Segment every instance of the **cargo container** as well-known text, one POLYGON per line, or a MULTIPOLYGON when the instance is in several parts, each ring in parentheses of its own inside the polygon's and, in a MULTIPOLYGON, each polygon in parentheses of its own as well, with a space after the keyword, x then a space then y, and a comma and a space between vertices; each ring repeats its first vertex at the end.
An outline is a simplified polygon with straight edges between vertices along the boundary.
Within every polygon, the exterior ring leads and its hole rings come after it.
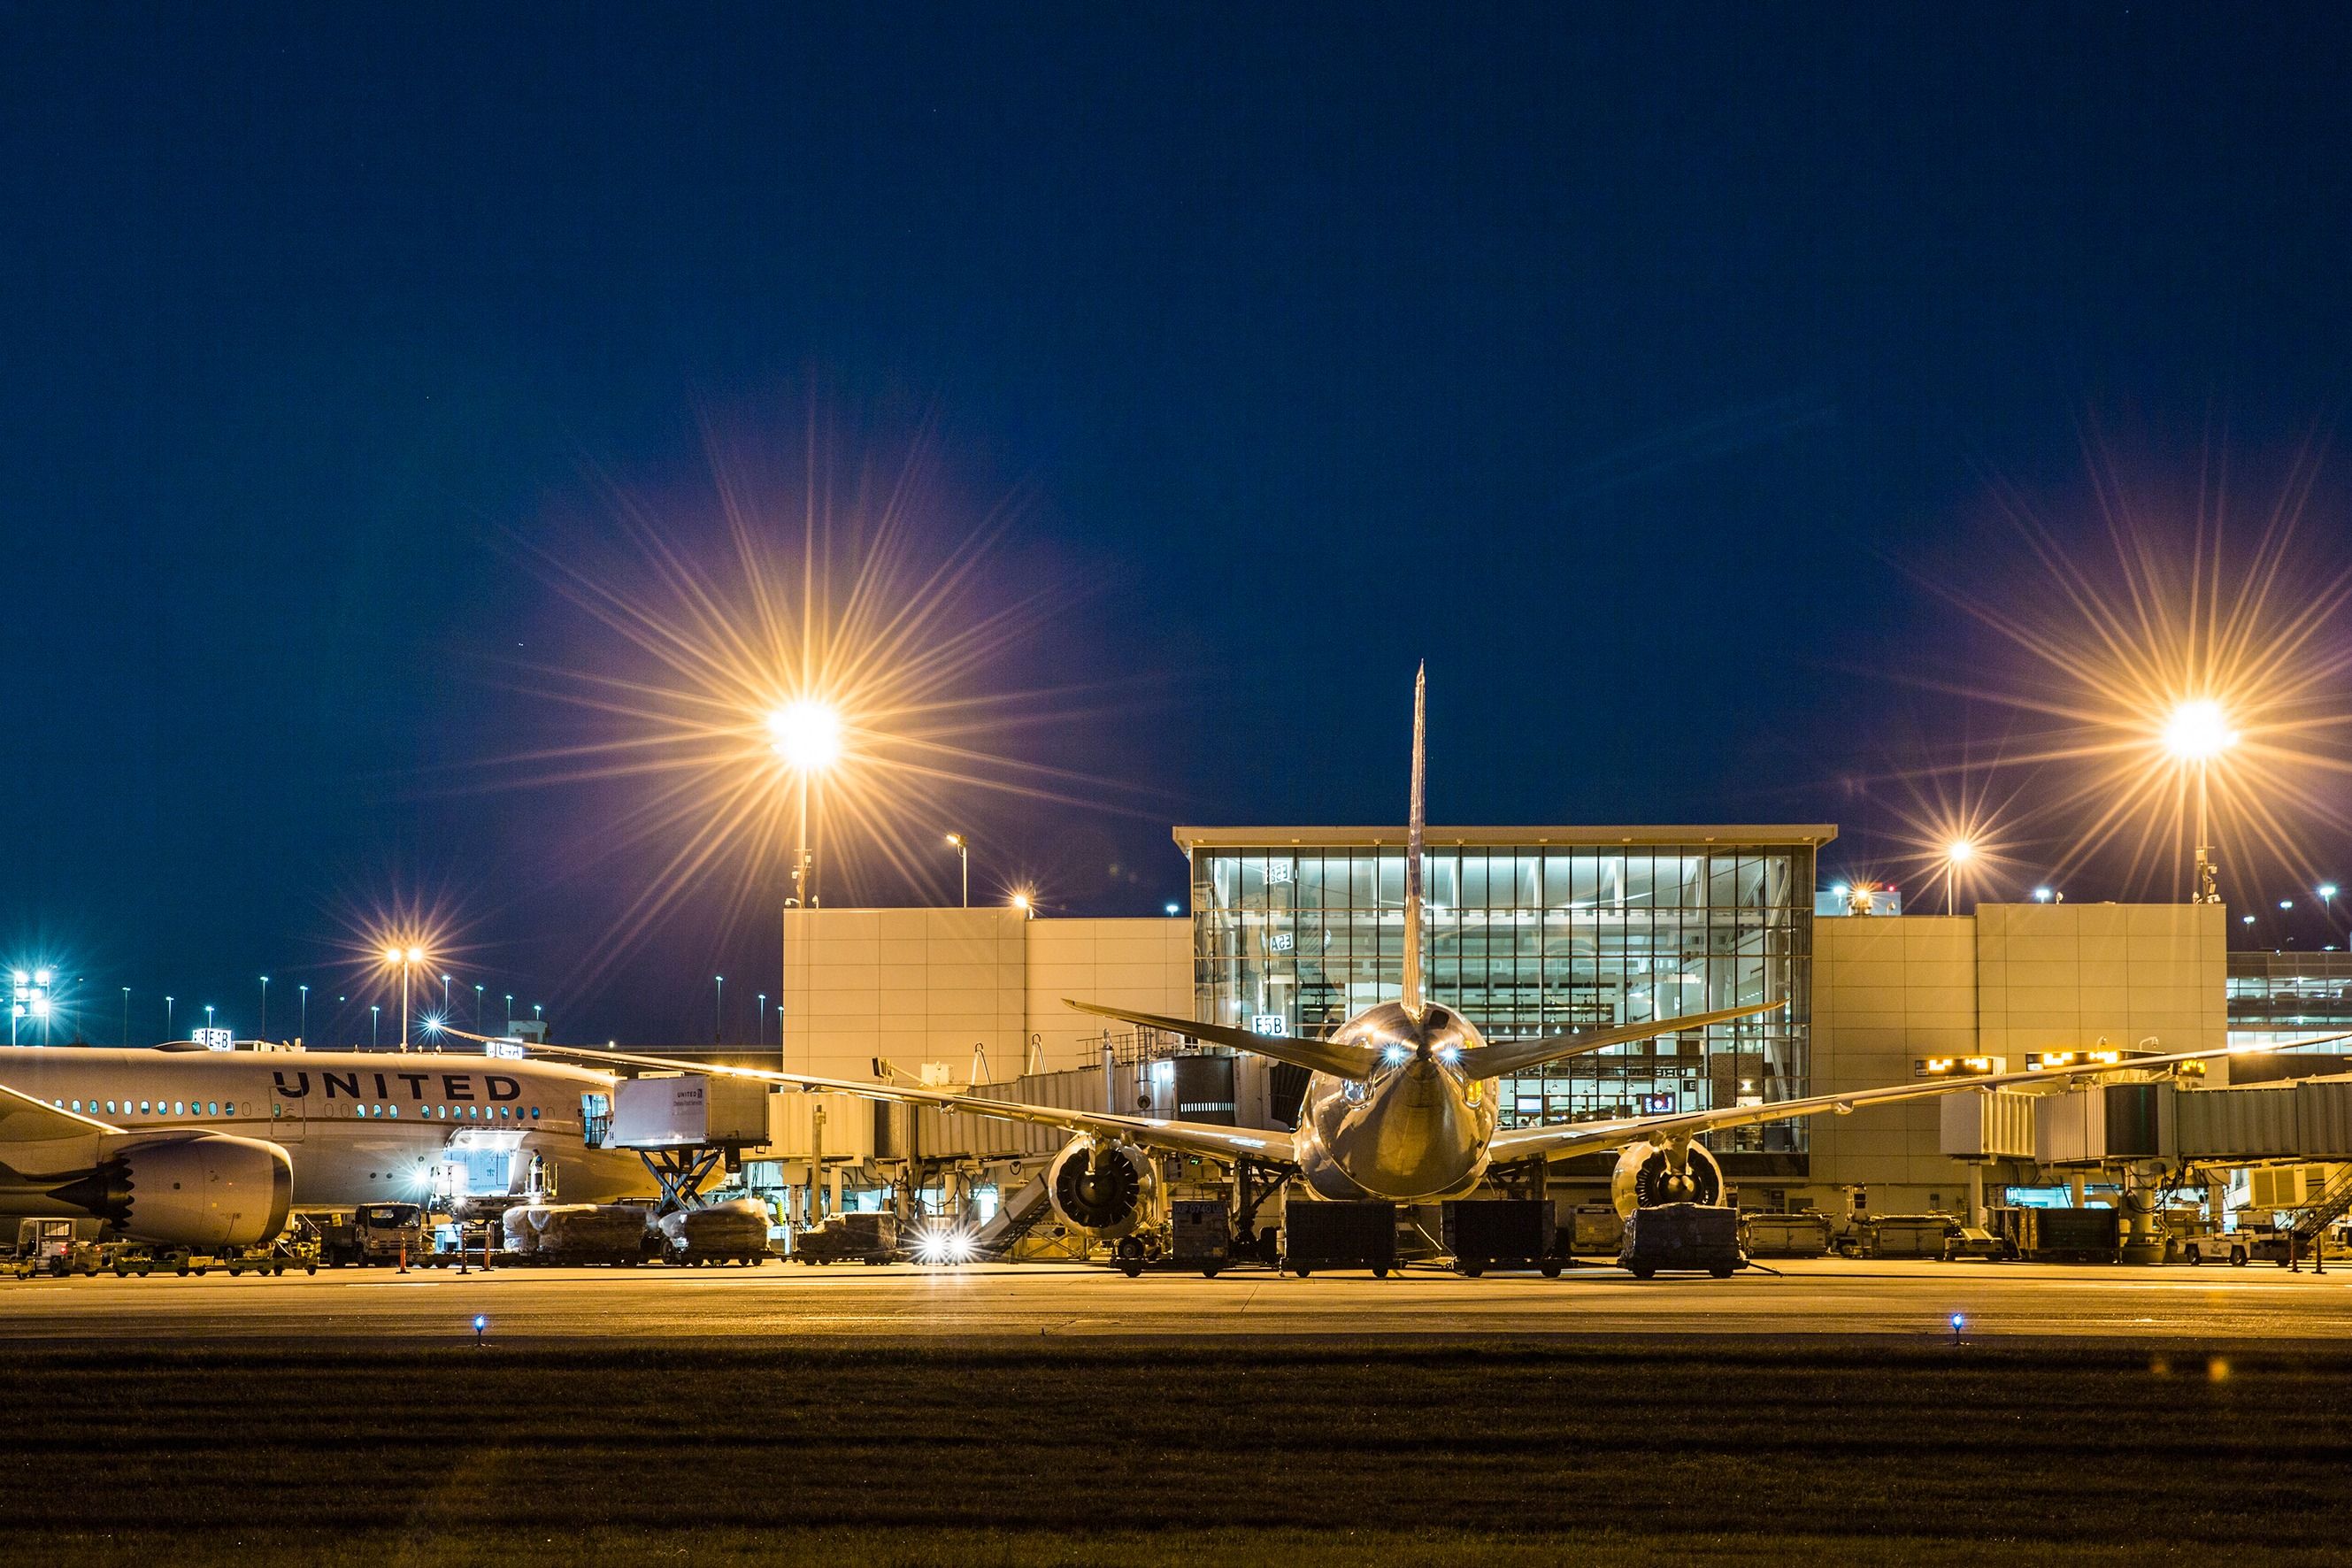
POLYGON ((1197 1268, 1204 1277, 1213 1278, 1231 1259, 1232 1243, 1229 1210, 1223 1198, 1183 1198, 1170 1201, 1170 1260, 1180 1266, 1197 1268))
POLYGON ((1318 1268, 1369 1268, 1375 1277, 1385 1277, 1396 1265, 1397 1205, 1383 1201, 1289 1201, 1284 1213, 1284 1265, 1303 1279, 1318 1268))
POLYGON ((1662 1270, 1703 1271, 1721 1279, 1748 1264, 1738 1245, 1740 1217, 1738 1210, 1725 1206, 1675 1204, 1639 1209, 1626 1220, 1619 1262, 1638 1279, 1647 1279, 1662 1270))
POLYGON ((1555 1225, 1555 1247, 1563 1257, 1590 1256, 1614 1258, 1622 1248, 1624 1221, 1612 1203, 1570 1204, 1563 1200, 1556 1204, 1555 1225))
POLYGON ((1453 1200, 1443 1205, 1442 1231, 1444 1247, 1460 1273, 1475 1278, 1495 1264, 1537 1267, 1548 1277, 1558 1277, 1562 1266, 1555 1252, 1555 1221, 1553 1205, 1546 1199, 1453 1200))
POLYGON ((2038 1261, 2116 1262, 2121 1256, 2120 1214, 2113 1208, 2045 1208, 2018 1207, 1990 1210, 1990 1228, 2014 1247, 2020 1257, 2038 1261))
POLYGON ((768 1086, 756 1080, 691 1074, 669 1074, 624 1079, 614 1086, 612 1126, 606 1140, 607 1146, 641 1149, 725 1145, 754 1147, 765 1144, 769 1136, 768 1086))
POLYGON ((1745 1249, 1750 1257, 1790 1258, 1819 1258, 1829 1252, 1832 1240, 1832 1223, 1828 1215, 1809 1211, 1787 1214, 1754 1212, 1745 1215, 1745 1249))
POLYGON ((801 1232, 794 1239, 792 1256, 802 1263, 821 1265, 835 1262, 856 1261, 874 1266, 891 1262, 898 1254, 898 1221, 895 1215, 885 1213, 855 1212, 836 1215, 819 1225, 801 1232))
POLYGON ((1861 1224, 1861 1256, 1873 1258, 1943 1258, 1948 1241, 1960 1229, 1954 1218, 1941 1214, 1873 1216, 1861 1224))

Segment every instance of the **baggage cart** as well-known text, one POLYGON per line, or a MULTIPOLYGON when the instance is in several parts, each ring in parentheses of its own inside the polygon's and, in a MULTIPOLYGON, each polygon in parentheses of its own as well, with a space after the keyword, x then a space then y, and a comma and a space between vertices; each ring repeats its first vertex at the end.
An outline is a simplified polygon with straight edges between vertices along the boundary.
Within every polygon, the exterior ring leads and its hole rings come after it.
POLYGON ((1647 1279, 1663 1270, 1704 1272, 1725 1279, 1748 1263, 1738 1246, 1739 1215, 1736 1209, 1718 1205, 1674 1204, 1639 1209, 1626 1220, 1623 1246, 1618 1261, 1638 1279, 1647 1279))
POLYGON ((1443 1205, 1442 1231, 1445 1248, 1459 1273, 1474 1279, 1496 1264, 1538 1268, 1547 1277, 1557 1278, 1562 1264, 1555 1250, 1556 1229, 1553 1205, 1546 1199, 1507 1198, 1450 1201, 1443 1205))
POLYGON ((1368 1268, 1376 1278, 1385 1278, 1396 1266, 1397 1205, 1388 1202, 1351 1200, 1301 1200, 1295 1195, 1284 1207, 1283 1265, 1304 1279, 1318 1268, 1368 1268))

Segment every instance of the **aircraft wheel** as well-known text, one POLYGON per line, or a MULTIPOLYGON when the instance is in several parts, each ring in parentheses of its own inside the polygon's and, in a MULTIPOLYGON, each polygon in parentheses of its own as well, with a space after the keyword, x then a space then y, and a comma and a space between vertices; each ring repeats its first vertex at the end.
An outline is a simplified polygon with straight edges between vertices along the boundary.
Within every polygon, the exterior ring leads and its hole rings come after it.
POLYGON ((1311 1268, 1307 1266, 1297 1266, 1293 1270, 1298 1278, 1303 1279, 1308 1278, 1312 1271, 1311 1268))
POLYGON ((318 1271, 316 1264, 310 1264, 306 1266, 306 1273, 310 1275, 315 1275, 318 1271))
POLYGON ((1541 1275, 1547 1279, 1557 1279, 1560 1277, 1563 1267, 1558 1258, 1547 1258, 1540 1265, 1541 1275))
POLYGON ((1457 1271, 1467 1278, 1479 1278, 1483 1273, 1485 1265, 1481 1261, 1475 1259, 1457 1259, 1457 1271))
POLYGON ((1371 1268, 1371 1273, 1375 1279, 1386 1279, 1390 1271, 1389 1267, 1383 1264, 1374 1264, 1371 1268))
POLYGON ((1716 1265, 1709 1269, 1710 1276, 1717 1279, 1729 1279, 1734 1271, 1731 1266, 1726 1265, 1716 1265))
POLYGON ((1632 1266, 1630 1271, 1635 1279, 1644 1280, 1654 1278, 1656 1272, 1655 1266, 1643 1264, 1632 1266))
POLYGON ((1202 1277, 1209 1279, 1214 1279, 1220 1270, 1220 1267, 1217 1263, 1213 1262, 1202 1265, 1202 1277))

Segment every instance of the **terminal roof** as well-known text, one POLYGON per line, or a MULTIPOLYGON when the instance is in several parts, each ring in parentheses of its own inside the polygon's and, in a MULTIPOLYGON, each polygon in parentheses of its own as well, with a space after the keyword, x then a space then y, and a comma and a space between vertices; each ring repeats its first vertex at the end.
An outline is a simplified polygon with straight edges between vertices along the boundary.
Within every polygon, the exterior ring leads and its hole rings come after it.
MULTIPOLYGON (((1837 836, 1836 826, 1829 824, 1739 824, 1665 826, 1431 826, 1425 831, 1431 847, 1687 847, 1711 845, 1767 847, 1826 845, 1837 836)), ((1403 844, 1407 830, 1399 826, 1350 826, 1175 827, 1171 832, 1178 847, 1188 855, 1199 849, 1262 849, 1278 847, 1366 847, 1403 844)))

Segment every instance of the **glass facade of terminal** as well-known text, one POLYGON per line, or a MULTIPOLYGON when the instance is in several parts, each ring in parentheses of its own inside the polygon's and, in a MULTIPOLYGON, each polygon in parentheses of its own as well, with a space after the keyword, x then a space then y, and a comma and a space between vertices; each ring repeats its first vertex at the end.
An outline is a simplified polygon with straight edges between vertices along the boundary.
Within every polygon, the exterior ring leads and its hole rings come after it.
MULTIPOLYGON (((2262 1046, 2336 1030, 2352 1030, 2352 952, 2233 952, 2227 956, 2227 1029, 2233 1047, 2262 1046)), ((2318 1048, 2345 1055, 2347 1042, 2318 1048)))
MULTIPOLYGON (((1513 1126, 1780 1100, 1806 1094, 1814 852, 1811 845, 1549 846, 1431 847, 1426 858, 1430 999, 1461 1010, 1490 1038, 1534 1037, 1788 997, 1792 1010, 1558 1062, 1503 1085, 1502 1122, 1513 1126)), ((1233 847, 1196 845, 1192 855, 1198 1018, 1265 1032, 1326 1033, 1362 1008, 1402 993, 1403 862, 1402 847, 1233 847)), ((1772 1125, 1717 1136, 1717 1150, 1796 1153, 1805 1149, 1802 1126, 1772 1125)))

